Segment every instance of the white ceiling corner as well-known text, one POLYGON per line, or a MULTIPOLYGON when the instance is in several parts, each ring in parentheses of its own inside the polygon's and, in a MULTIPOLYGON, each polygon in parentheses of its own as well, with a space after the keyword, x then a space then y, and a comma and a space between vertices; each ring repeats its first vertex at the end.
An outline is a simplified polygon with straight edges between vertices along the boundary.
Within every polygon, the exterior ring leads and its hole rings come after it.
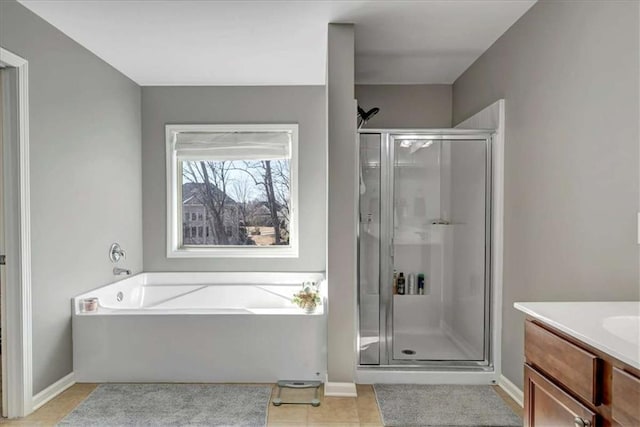
POLYGON ((321 85, 325 84, 327 24, 331 22, 354 22, 356 27, 356 82, 372 84, 450 84, 534 4, 536 0, 436 0, 414 1, 397 0, 323 1, 258 1, 131 0, 127 1, 101 0, 86 1, 70 0, 18 0, 24 5, 140 85, 321 85))

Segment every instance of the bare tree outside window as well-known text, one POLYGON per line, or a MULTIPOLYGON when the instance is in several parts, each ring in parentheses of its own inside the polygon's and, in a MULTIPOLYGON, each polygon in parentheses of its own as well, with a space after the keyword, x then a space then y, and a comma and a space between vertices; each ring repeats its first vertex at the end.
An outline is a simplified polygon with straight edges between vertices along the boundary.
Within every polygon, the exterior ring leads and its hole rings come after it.
POLYGON ((182 171, 182 206, 183 212, 195 211, 193 215, 184 215, 183 232, 183 244, 189 246, 205 245, 210 246, 265 246, 290 244, 290 160, 263 160, 205 161, 189 160, 180 162, 182 171), (198 234, 188 233, 189 227, 198 227, 198 234), (212 231, 202 234, 202 228, 212 231), (196 218, 195 212, 200 212, 196 218))

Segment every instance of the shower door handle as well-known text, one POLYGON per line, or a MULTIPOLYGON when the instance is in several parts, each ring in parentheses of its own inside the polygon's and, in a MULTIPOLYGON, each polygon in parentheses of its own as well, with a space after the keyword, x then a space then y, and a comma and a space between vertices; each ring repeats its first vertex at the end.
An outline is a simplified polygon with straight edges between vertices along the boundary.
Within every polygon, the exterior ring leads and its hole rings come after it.
POLYGON ((0 265, 6 265, 6 255, 0 255, 0 265))

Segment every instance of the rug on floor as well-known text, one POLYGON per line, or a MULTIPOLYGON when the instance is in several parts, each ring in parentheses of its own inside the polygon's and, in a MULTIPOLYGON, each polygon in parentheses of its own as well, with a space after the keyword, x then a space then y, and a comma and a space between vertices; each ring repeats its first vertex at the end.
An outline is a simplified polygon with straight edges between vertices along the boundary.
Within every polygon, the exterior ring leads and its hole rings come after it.
POLYGON ((375 384, 374 389, 384 426, 522 426, 522 421, 496 393, 491 386, 479 385, 423 385, 401 384, 375 384))
POLYGON ((250 385, 203 384, 101 384, 72 412, 60 422, 59 426, 240 426, 266 426, 267 410, 272 390, 272 386, 250 385))

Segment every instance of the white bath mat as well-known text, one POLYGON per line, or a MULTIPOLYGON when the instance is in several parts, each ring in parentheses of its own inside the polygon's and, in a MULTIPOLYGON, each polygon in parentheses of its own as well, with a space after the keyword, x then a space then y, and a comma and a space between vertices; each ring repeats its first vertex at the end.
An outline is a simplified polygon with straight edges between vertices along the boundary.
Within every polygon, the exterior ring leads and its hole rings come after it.
POLYGON ((273 386, 210 384, 101 384, 70 414, 60 422, 60 426, 196 426, 266 426, 267 410, 273 386))

